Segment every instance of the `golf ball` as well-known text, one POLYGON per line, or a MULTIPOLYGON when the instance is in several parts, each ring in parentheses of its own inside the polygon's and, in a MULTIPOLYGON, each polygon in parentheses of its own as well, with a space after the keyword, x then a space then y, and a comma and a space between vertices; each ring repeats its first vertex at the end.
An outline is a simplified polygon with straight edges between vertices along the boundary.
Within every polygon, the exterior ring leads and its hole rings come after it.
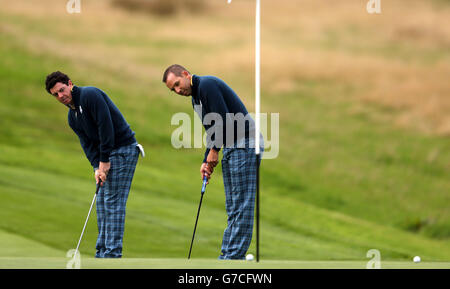
POLYGON ((415 256, 413 259, 414 263, 419 263, 421 260, 422 259, 418 256, 415 256))
POLYGON ((252 254, 248 254, 247 256, 246 254, 246 260, 249 261, 253 261, 254 260, 254 256, 252 254))

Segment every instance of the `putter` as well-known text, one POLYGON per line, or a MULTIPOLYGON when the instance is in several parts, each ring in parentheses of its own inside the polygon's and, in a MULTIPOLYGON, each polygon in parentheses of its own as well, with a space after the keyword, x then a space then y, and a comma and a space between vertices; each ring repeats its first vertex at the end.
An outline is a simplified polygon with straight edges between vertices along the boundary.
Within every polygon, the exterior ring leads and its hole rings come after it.
POLYGON ((89 219, 92 208, 97 196, 99 190, 101 186, 101 182, 100 181, 97 185, 97 187, 89 210, 88 215, 85 222, 80 238, 78 242, 78 244, 73 257, 75 259, 78 252, 79 247, 85 230, 87 224, 89 219))
POLYGON ((208 177, 204 176, 203 181, 201 192, 201 196, 199 205, 196 219, 195 224, 194 230, 192 238, 189 252, 188 259, 190 259, 193 243, 195 236, 197 224, 199 216, 201 206, 202 202, 203 196, 205 192, 207 180, 207 178, 208 177))

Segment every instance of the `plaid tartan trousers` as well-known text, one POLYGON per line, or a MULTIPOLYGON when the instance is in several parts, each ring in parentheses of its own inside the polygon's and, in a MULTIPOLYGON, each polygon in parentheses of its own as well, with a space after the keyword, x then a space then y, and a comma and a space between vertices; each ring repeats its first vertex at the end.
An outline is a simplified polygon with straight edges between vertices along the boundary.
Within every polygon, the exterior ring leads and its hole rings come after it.
POLYGON ((98 193, 96 206, 97 214, 98 236, 96 246, 95 258, 122 258, 122 253, 123 239, 125 220, 126 204, 139 155, 139 150, 136 143, 135 144, 123 146, 112 151, 110 155, 111 166, 105 183, 98 193))
MULTIPOLYGON (((227 226, 224 232, 221 250, 221 254, 218 258, 222 260, 237 259, 245 259, 245 255, 250 245, 252 237, 253 229, 254 212, 256 189, 256 171, 257 167, 255 149, 246 147, 248 148, 224 148, 223 152, 222 167, 226 201, 227 222, 227 226)), ((261 147, 261 156, 264 149, 261 147)))

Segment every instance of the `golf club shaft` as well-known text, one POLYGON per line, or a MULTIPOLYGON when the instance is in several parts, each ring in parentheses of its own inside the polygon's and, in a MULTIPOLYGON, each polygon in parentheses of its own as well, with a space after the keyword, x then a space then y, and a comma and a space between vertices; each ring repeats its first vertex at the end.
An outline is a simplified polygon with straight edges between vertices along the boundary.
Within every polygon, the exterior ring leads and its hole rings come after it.
POLYGON ((203 179, 203 182, 201 192, 201 196, 199 205, 196 219, 195 223, 194 230, 192 238, 189 252, 188 259, 190 259, 193 243, 195 237, 196 229, 198 221, 200 211, 203 197, 206 187, 207 179, 206 175, 203 179))
POLYGON ((85 230, 87 224, 92 210, 94 204, 100 187, 101 187, 101 183, 97 184, 96 192, 95 193, 89 210, 88 215, 85 222, 81 235, 74 254, 74 258, 75 258, 78 252, 79 247, 85 230))

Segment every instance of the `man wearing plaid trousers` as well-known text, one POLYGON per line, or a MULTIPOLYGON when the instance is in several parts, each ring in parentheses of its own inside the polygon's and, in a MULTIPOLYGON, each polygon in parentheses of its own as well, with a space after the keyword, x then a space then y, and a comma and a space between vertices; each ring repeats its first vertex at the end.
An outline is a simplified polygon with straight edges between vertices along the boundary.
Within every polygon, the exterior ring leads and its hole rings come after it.
POLYGON ((144 156, 143 147, 138 145, 133 132, 119 110, 107 95, 99 89, 94 87, 79 87, 74 85, 68 76, 59 70, 48 75, 46 79, 46 90, 60 102, 68 107, 68 121, 70 126, 79 138, 82 147, 87 157, 94 169, 96 182, 102 186, 98 193, 96 206, 97 212, 98 235, 95 258, 122 258, 122 252, 126 204, 140 150, 144 156))
POLYGON ((256 185, 256 177, 257 161, 255 153, 254 130, 254 122, 241 100, 233 90, 223 81, 217 77, 193 75, 182 66, 175 64, 167 68, 163 77, 163 81, 170 90, 187 97, 191 96, 193 107, 200 117, 207 133, 208 144, 200 170, 201 177, 207 176, 208 181, 218 162, 218 154, 223 146, 222 169, 226 200, 227 226, 224 232, 221 251, 219 259, 223 260, 244 259, 252 239, 256 185))

